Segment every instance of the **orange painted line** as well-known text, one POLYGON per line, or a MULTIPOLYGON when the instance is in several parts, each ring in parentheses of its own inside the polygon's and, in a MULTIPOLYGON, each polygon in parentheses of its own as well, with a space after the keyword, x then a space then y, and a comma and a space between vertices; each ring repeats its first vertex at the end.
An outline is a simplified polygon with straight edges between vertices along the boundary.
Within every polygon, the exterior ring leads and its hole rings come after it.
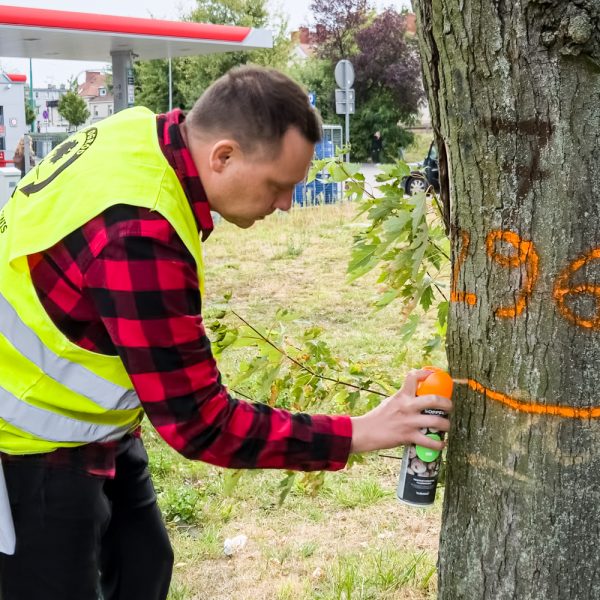
POLYGON ((517 234, 511 231, 497 230, 488 234, 486 241, 487 252, 489 257, 505 268, 519 268, 525 264, 527 276, 523 291, 517 299, 513 307, 501 307, 495 310, 496 317, 504 318, 513 318, 522 314, 527 307, 528 302, 539 277, 539 256, 532 242, 524 240, 517 234), (499 241, 512 245, 516 254, 507 257, 496 250, 496 245, 499 241))
POLYGON ((540 415, 555 416, 564 418, 586 420, 600 418, 600 407, 583 408, 567 407, 524 402, 502 393, 496 392, 485 387, 476 381, 471 379, 454 381, 459 384, 463 383, 476 392, 481 394, 512 409, 523 413, 540 415))
POLYGON ((553 294, 559 310, 563 317, 572 323, 587 329, 600 330, 600 286, 596 286, 588 284, 583 284, 579 285, 569 284, 570 279, 575 273, 595 260, 600 260, 600 248, 596 248, 572 262, 561 274, 556 282, 553 294), (592 318, 583 318, 575 314, 567 304, 567 300, 569 296, 581 295, 586 294, 595 297, 597 308, 596 315, 592 318))
POLYGON ((476 295, 471 293, 467 293, 463 291, 457 291, 460 270, 467 258, 470 245, 470 234, 466 231, 462 230, 461 233, 461 251, 453 269, 452 279, 451 302, 456 303, 461 302, 465 302, 472 307, 476 306, 478 299, 476 295))

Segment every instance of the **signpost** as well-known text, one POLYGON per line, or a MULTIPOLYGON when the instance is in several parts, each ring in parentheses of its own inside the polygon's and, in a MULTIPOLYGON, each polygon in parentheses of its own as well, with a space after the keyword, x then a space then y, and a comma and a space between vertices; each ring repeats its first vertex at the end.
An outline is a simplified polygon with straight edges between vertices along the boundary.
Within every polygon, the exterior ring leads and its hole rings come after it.
POLYGON ((128 67, 126 70, 127 82, 127 106, 130 107, 134 106, 135 99, 134 94, 134 72, 132 67, 128 67))
MULTIPOLYGON (((335 68, 335 80, 340 89, 336 89, 335 95, 336 97, 336 114, 345 114, 345 144, 349 147, 350 139, 350 114, 354 114, 355 110, 354 91, 352 87, 355 77, 353 65, 350 61, 344 59, 338 62, 335 68)), ((348 151, 346 157, 347 163, 351 159, 348 151)))

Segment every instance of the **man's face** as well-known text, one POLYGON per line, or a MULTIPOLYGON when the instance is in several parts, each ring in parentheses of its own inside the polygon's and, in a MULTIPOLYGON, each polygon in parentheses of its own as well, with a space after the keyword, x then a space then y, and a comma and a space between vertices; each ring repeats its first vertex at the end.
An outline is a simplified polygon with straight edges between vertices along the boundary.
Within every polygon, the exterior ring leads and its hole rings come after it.
POLYGON ((287 211, 291 208, 294 186, 305 178, 314 153, 314 146, 295 127, 291 127, 283 136, 280 149, 275 153, 270 148, 257 148, 251 153, 244 153, 235 142, 228 147, 226 143, 220 149, 218 142, 211 151, 210 168, 206 174, 200 173, 208 196, 211 209, 217 212, 224 218, 242 228, 248 228, 257 220, 263 218, 278 209, 287 211))

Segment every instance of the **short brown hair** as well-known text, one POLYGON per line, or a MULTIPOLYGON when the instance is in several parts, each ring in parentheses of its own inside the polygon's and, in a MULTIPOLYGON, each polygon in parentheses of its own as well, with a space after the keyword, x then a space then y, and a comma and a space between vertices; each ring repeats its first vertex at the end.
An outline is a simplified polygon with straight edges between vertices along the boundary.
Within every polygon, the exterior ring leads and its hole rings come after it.
POLYGON ((322 136, 322 126, 320 117, 309 101, 308 95, 300 85, 284 74, 272 68, 253 66, 241 66, 231 70, 211 85, 201 96, 187 115, 186 122, 192 133, 196 131, 231 135, 245 151, 252 151, 259 145, 278 149, 284 135, 290 127, 296 127, 307 140, 314 144, 320 141, 322 136))

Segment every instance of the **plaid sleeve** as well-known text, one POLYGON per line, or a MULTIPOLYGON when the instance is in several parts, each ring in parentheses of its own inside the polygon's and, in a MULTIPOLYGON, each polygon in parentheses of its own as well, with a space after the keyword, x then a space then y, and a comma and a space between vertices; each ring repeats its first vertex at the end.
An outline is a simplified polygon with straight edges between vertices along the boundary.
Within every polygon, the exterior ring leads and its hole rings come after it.
POLYGON ((150 421, 166 442, 184 456, 225 467, 240 468, 278 468, 298 470, 336 470, 344 467, 349 455, 352 431, 350 417, 297 414, 235 399, 229 395, 221 379, 202 320, 198 280, 194 260, 174 233, 175 241, 152 233, 132 235, 123 227, 120 235, 111 237, 90 263, 84 274, 85 285, 129 374, 150 421))

